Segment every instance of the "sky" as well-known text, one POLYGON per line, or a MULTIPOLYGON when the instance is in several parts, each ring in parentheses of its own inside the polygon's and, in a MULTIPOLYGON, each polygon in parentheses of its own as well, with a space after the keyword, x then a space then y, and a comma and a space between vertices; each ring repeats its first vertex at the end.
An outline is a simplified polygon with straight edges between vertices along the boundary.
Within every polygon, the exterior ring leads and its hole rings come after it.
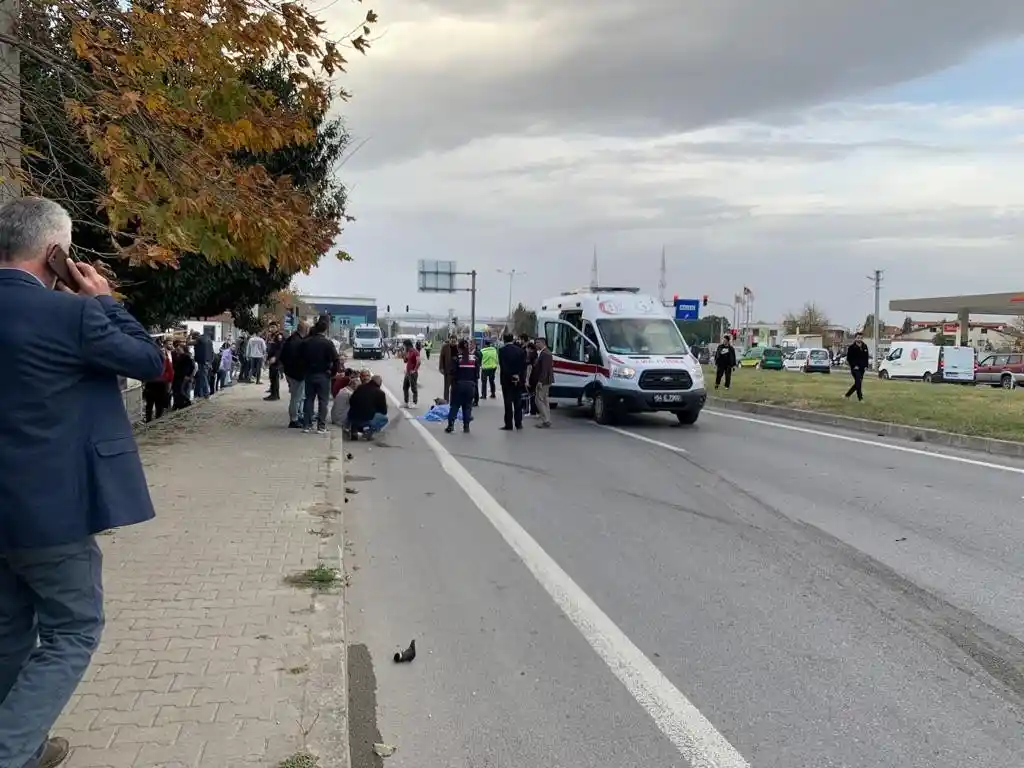
MULTIPOLYGON (((513 301, 535 306, 543 299, 588 283, 595 248, 601 284, 632 285, 657 295, 662 248, 666 252, 668 293, 729 303, 745 285, 753 291, 755 316, 771 322, 813 300, 835 322, 857 326, 873 308, 871 272, 883 269, 882 317, 889 299, 1024 290, 1021 256, 1024 239, 1024 88, 1024 4, 1018 0, 613 0, 381 0, 371 6, 381 18, 369 56, 355 55, 342 83, 353 97, 340 105, 356 148, 339 171, 350 190, 351 222, 338 242, 354 261, 325 260, 297 286, 306 293, 371 296, 384 306, 469 316, 468 294, 434 295, 417 293, 417 260, 446 259, 479 273, 478 314, 500 316, 507 312, 511 280, 513 301)), ((320 13, 337 35, 351 30, 367 6, 333 2, 320 13)))

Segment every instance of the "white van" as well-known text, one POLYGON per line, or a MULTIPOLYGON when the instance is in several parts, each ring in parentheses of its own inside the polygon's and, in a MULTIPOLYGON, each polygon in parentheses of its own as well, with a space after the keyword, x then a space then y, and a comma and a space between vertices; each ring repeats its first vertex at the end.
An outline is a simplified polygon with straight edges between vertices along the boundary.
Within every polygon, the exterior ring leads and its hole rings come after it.
POLYGON ((707 398, 702 368, 690 351, 675 322, 656 299, 639 293, 638 288, 597 287, 567 292, 543 302, 538 313, 539 333, 546 339, 554 357, 554 383, 551 390, 552 402, 589 407, 597 423, 608 424, 621 412, 671 411, 682 424, 695 424, 707 398))
POLYGON ((375 324, 359 324, 353 329, 352 350, 354 359, 367 358, 383 360, 384 348, 383 336, 379 326, 375 324))
POLYGON ((883 379, 897 378, 914 379, 930 382, 933 376, 939 369, 940 347, 928 342, 906 341, 896 341, 891 344, 889 352, 881 362, 878 373, 879 377, 883 379))

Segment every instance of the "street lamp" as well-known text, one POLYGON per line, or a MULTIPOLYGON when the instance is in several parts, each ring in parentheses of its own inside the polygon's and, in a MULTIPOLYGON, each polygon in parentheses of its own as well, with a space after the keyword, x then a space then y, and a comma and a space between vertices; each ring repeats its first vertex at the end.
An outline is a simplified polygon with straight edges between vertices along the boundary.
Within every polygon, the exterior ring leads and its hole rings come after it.
POLYGON ((513 304, 513 286, 514 280, 517 275, 521 276, 527 274, 526 272, 512 268, 511 270, 497 269, 497 272, 508 276, 509 280, 508 308, 507 317, 507 329, 511 332, 512 326, 513 304))

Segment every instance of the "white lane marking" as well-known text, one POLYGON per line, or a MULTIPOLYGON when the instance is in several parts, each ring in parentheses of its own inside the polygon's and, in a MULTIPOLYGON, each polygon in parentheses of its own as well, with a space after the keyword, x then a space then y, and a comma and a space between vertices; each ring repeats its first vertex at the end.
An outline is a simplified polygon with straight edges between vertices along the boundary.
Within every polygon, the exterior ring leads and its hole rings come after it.
POLYGON ((623 429, 612 426, 604 425, 595 425, 602 428, 616 433, 631 438, 680 454, 687 454, 688 451, 678 446, 676 446, 660 441, 623 429))
POLYGON ((708 409, 704 409, 704 413, 718 417, 754 423, 781 429, 886 449, 894 451, 917 455, 991 469, 1024 475, 1024 468, 1001 464, 959 456, 914 448, 808 428, 785 424, 768 420, 745 416, 708 409))
MULTIPOLYGON (((406 417, 436 455, 442 467, 460 486, 474 504, 492 524, 566 616, 576 627, 613 673, 694 768, 750 768, 749 764, 687 697, 678 690, 528 533, 412 414, 405 413, 406 417)), ((385 393, 397 405, 399 400, 384 386, 385 393)))

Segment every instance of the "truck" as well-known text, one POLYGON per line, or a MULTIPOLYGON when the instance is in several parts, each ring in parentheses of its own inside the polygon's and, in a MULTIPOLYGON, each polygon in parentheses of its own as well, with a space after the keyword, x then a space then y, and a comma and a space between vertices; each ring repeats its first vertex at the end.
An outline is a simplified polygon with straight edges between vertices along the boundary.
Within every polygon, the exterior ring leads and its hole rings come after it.
POLYGON ((353 329, 352 338, 352 353, 354 359, 371 359, 382 360, 384 355, 384 343, 382 331, 377 324, 359 324, 353 329))

